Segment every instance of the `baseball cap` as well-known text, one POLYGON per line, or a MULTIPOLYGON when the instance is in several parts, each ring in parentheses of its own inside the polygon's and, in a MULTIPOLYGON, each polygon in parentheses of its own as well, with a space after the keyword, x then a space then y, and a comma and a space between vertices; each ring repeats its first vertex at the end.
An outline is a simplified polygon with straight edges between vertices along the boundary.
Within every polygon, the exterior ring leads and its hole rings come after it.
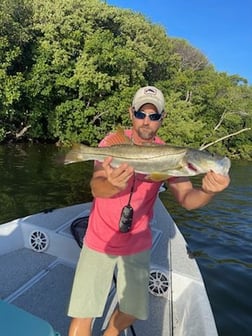
POLYGON ((147 86, 139 89, 136 93, 133 99, 132 106, 136 111, 140 109, 142 105, 149 103, 154 105, 157 109, 158 113, 162 113, 164 110, 165 106, 165 102, 163 94, 160 90, 153 86, 147 86))

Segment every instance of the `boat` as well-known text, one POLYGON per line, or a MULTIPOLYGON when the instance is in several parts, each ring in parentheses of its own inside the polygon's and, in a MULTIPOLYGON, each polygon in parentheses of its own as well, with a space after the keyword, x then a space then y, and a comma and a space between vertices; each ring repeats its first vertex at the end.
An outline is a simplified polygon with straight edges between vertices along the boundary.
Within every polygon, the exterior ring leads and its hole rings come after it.
MULTIPOLYGON (((51 209, 11 221, 0 226, 0 325, 1 335, 42 336, 67 336, 70 320, 66 314, 76 265, 81 248, 73 232, 73 224, 84 222, 88 217, 90 211, 91 203, 82 203, 58 209, 51 209)), ((196 261, 189 253, 187 244, 177 226, 158 196, 155 205, 153 219, 150 223, 153 235, 149 286, 150 304, 150 313, 147 321, 136 321, 133 326, 124 331, 122 335, 135 336, 217 336, 217 330, 213 314, 203 279, 196 261)), ((94 320, 92 328, 92 336, 99 336, 106 327, 111 314, 117 303, 115 292, 115 284, 113 281, 103 317, 94 320)))

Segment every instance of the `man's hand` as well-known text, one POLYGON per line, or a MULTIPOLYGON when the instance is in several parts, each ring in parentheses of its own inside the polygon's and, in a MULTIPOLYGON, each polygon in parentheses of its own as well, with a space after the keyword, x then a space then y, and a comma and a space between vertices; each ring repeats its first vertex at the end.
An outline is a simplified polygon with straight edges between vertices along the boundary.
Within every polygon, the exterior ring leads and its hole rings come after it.
POLYGON ((108 157, 103 161, 102 166, 104 168, 105 174, 109 183, 116 188, 120 190, 124 190, 126 188, 128 180, 129 180, 134 173, 134 169, 131 167, 126 163, 123 164, 116 168, 111 167, 111 165, 112 157, 108 157))
POLYGON ((205 193, 210 194, 212 194, 220 192, 227 188, 230 182, 230 178, 228 175, 226 176, 214 173, 213 171, 209 172, 203 177, 202 182, 202 189, 205 193))

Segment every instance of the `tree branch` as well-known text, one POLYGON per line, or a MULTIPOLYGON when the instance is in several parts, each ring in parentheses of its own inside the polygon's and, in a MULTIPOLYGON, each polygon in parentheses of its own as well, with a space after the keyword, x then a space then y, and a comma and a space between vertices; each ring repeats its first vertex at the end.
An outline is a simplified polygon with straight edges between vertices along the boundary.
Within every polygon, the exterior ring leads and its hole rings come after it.
POLYGON ((214 131, 215 131, 219 128, 222 123, 224 119, 227 114, 236 114, 242 116, 240 117, 244 117, 248 115, 248 113, 244 111, 234 111, 232 112, 224 111, 219 121, 215 127, 214 126, 214 131))
POLYGON ((102 115, 106 113, 107 113, 107 111, 103 111, 105 112, 102 112, 98 114, 96 114, 93 118, 91 122, 93 124, 95 124, 96 120, 99 120, 102 115))
POLYGON ((16 134, 16 139, 17 139, 22 136, 23 136, 26 131, 32 126, 30 125, 28 125, 26 126, 17 133, 16 134))
POLYGON ((236 132, 229 134, 218 139, 208 144, 204 145, 203 144, 200 148, 200 150, 203 150, 223 140, 236 135, 241 133, 247 131, 251 130, 251 128, 245 128, 243 129, 242 129, 236 132))
POLYGON ((223 113, 219 121, 215 127, 214 126, 214 131, 216 131, 220 126, 223 121, 225 116, 227 112, 223 112, 223 113))

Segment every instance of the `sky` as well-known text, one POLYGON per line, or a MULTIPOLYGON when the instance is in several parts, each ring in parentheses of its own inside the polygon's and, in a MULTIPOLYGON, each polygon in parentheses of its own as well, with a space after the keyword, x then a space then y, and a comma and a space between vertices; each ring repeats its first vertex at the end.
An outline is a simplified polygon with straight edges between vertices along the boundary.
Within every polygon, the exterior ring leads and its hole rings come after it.
POLYGON ((190 45, 201 51, 218 72, 225 72, 229 75, 238 75, 248 80, 249 85, 252 85, 252 23, 252 0, 127 0, 106 0, 107 4, 129 9, 142 14, 154 24, 158 24, 164 27, 169 37, 181 38, 187 40, 190 45))

